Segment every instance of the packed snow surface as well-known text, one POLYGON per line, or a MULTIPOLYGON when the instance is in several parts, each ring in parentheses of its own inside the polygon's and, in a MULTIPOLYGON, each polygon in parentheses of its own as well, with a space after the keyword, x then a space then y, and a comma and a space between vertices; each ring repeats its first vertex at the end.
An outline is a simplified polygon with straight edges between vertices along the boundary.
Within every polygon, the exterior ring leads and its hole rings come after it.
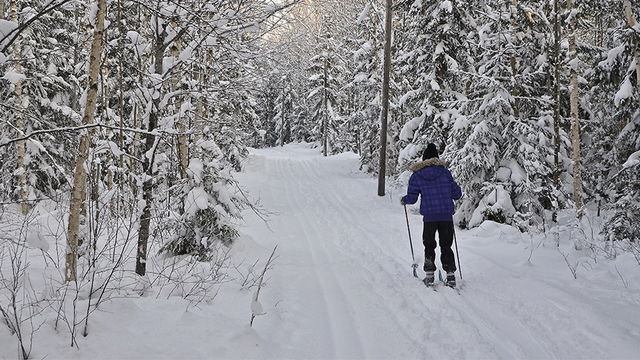
MULTIPOLYGON (((268 272, 258 302, 253 299, 254 291, 240 291, 235 283, 224 284, 213 303, 187 308, 183 300, 149 297, 116 299, 104 304, 92 319, 90 337, 79 337, 79 350, 68 347, 65 335, 52 332, 49 322, 40 329, 34 345, 34 358, 98 359, 430 359, 637 359, 640 352, 640 299, 638 265, 632 257, 622 255, 613 260, 603 260, 578 269, 578 279, 574 279, 553 241, 522 234, 510 227, 486 222, 472 231, 457 231, 463 275, 460 294, 448 288, 428 289, 411 275, 411 256, 404 213, 399 201, 401 191, 390 189, 386 197, 376 197, 376 180, 360 172, 358 157, 354 153, 323 157, 308 145, 300 144, 252 151, 238 180, 271 214, 268 225, 251 211, 244 212, 245 223, 233 252, 234 259, 266 259, 277 244, 275 265, 268 272), (260 313, 251 329, 248 325, 252 313, 260 313)), ((14 338, 0 325, 0 359, 15 358, 14 338)), ((410 208, 410 222, 416 254, 421 254, 421 216, 410 208)))

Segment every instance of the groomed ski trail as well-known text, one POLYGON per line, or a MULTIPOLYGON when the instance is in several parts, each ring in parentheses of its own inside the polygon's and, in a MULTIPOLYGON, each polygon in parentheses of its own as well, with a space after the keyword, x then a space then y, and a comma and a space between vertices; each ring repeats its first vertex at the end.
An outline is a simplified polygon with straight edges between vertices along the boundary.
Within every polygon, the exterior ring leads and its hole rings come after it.
MULTIPOLYGON (((324 158, 307 145, 298 144, 277 148, 253 150, 238 178, 267 211, 273 212, 268 227, 255 215, 245 212, 247 225, 242 231, 243 238, 267 249, 278 244, 278 259, 269 277, 262 303, 273 312, 255 322, 256 331, 277 344, 278 353, 264 354, 268 358, 345 359, 438 359, 605 358, 634 358, 640 351, 635 321, 640 315, 636 302, 621 302, 616 309, 594 305, 586 291, 574 293, 556 280, 547 280, 545 272, 535 272, 528 279, 528 267, 521 265, 527 254, 513 244, 480 238, 470 232, 457 232, 465 274, 464 289, 460 295, 449 288, 432 292, 411 276, 410 259, 404 214, 398 200, 401 194, 390 193, 385 197, 375 196, 375 179, 358 171, 358 157, 351 153, 324 158), (501 251, 491 251, 500 244, 501 251)), ((416 255, 422 253, 420 216, 413 214, 410 219, 416 255)), ((617 296, 616 290, 596 294, 600 297, 617 296)))

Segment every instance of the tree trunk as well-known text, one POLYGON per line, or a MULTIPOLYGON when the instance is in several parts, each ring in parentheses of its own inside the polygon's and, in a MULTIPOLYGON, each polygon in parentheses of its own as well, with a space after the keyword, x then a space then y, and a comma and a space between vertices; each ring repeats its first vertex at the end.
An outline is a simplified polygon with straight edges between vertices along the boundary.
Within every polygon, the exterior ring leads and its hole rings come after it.
MULTIPOLYGON (((81 211, 82 210, 86 191, 86 171, 85 164, 88 157, 90 142, 89 132, 85 131, 81 136, 80 141, 79 152, 75 162, 74 177, 71 193, 70 210, 68 226, 68 241, 66 253, 66 262, 65 281, 77 281, 77 263, 79 228, 81 211)), ((98 9, 96 17, 96 24, 93 36, 93 41, 91 45, 86 103, 83 116, 83 124, 89 124, 93 123, 97 97, 100 66, 100 59, 102 54, 104 26, 106 11, 106 0, 98 0, 98 9)))
MULTIPOLYGON (((150 231, 150 226, 151 208, 153 200, 153 168, 155 152, 156 138, 152 133, 156 129, 158 122, 158 114, 160 106, 160 98, 152 99, 153 103, 152 108, 149 114, 148 125, 145 136, 144 169, 145 180, 143 183, 142 194, 144 205, 142 213, 139 220, 140 226, 138 237, 136 263, 136 273, 141 276, 146 275, 146 265, 148 242, 150 231)), ((165 38, 164 32, 156 37, 154 53, 154 60, 155 74, 162 75, 163 71, 163 58, 166 45, 164 45, 165 38)), ((153 86, 163 86, 154 82, 153 86)))
MULTIPOLYGON (((513 104, 514 117, 517 121, 520 117, 520 99, 516 96, 519 96, 519 89, 515 81, 510 92, 514 98, 514 106, 513 104)), ((516 49, 518 44, 513 43, 516 41, 515 35, 512 39, 510 61, 510 65, 513 79, 517 74, 517 64, 516 49)), ((511 25, 510 34, 512 34, 516 31, 517 23, 517 0, 511 0, 511 25)))
MULTIPOLYGON (((177 136, 177 151, 179 162, 179 170, 181 178, 187 178, 187 169, 189 164, 188 143, 187 135, 182 135, 187 132, 186 117, 182 116, 180 111, 183 103, 181 95, 178 95, 175 102, 175 107, 178 114, 176 125, 176 129, 181 134, 177 136)), ((179 56, 181 51, 180 48, 180 43, 176 40, 171 49, 172 58, 173 56, 176 60, 179 56)), ((180 75, 175 73, 173 83, 174 87, 174 91, 179 91, 180 81, 180 75)))
POLYGON ((281 119, 280 140, 280 146, 283 146, 285 141, 284 136, 285 138, 285 99, 285 85, 283 84, 282 94, 281 111, 281 119))
MULTIPOLYGON (((576 208, 576 217, 580 220, 583 214, 582 186, 581 167, 580 132, 579 111, 579 98, 578 67, 578 58, 576 40, 576 31, 577 23, 576 16, 572 16, 570 23, 569 45, 570 61, 570 76, 571 80, 570 97, 570 106, 572 122, 571 132, 572 150, 573 170, 574 200, 576 208)), ((573 9, 573 0, 567 0, 567 6, 570 13, 573 9)))
POLYGON ((383 73, 382 96, 381 126, 380 139, 380 156, 379 163, 378 186, 378 196, 385 196, 385 188, 387 141, 387 127, 389 104, 389 91, 391 60, 391 42, 392 38, 391 34, 392 28, 392 0, 386 0, 385 40, 384 49, 384 64, 383 73))
POLYGON ((328 54, 328 49, 325 49, 326 52, 324 58, 324 72, 323 103, 324 113, 322 129, 323 133, 323 154, 325 157, 328 156, 328 95, 328 58, 327 60, 328 54))
MULTIPOLYGON (((637 23, 633 16, 632 8, 630 0, 624 0, 623 4, 624 6, 625 15, 627 22, 630 27, 635 27, 637 23)), ((640 87, 640 43, 639 45, 640 40, 637 40, 639 36, 636 36, 635 47, 636 76, 636 81, 638 86, 640 87)))
MULTIPOLYGON (((125 60, 124 59, 124 48, 126 36, 125 30, 125 26, 122 15, 122 1, 118 0, 117 6, 118 36, 118 41, 117 43, 118 49, 118 113, 120 131, 119 129, 118 140, 119 147, 123 153, 125 148, 124 125, 124 119, 125 115, 124 110, 124 93, 123 89, 124 85, 124 76, 123 76, 125 60)), ((131 167, 125 171, 125 161, 124 154, 120 154, 118 161, 119 175, 118 173, 116 181, 119 189, 118 196, 119 200, 115 200, 124 206, 124 198, 123 198, 125 182, 125 174, 131 173, 135 173, 135 170, 131 167)))
MULTIPOLYGON (((159 96, 152 100, 152 105, 148 117, 148 122, 145 136, 145 148, 143 166, 144 176, 144 180, 142 188, 142 198, 144 205, 139 221, 140 226, 138 234, 136 265, 136 273, 141 276, 146 275, 146 265, 148 244, 150 233, 151 208, 154 200, 153 192, 155 152, 157 148, 157 141, 156 137, 153 133, 156 129, 158 125, 161 97, 159 96)), ((154 73, 158 76, 152 80, 151 86, 156 87, 156 91, 162 90, 162 82, 155 83, 164 73, 163 67, 164 53, 166 49, 174 43, 177 43, 182 33, 176 35, 167 43, 167 28, 160 29, 157 18, 154 26, 156 30, 152 55, 154 69, 154 73)))
MULTIPOLYGON (((559 180, 560 174, 560 165, 559 161, 560 147, 560 93, 560 57, 561 29, 559 15, 559 0, 554 0, 554 47, 553 51, 554 65, 554 88, 553 92, 554 104, 554 163, 553 182, 556 190, 560 188, 559 180)), ((557 223, 557 215, 558 207, 557 198, 554 208, 552 221, 557 223)))
MULTIPOLYGON (((26 140, 16 142, 16 163, 18 182, 20 188, 19 192, 22 214, 26 216, 30 212, 28 179, 25 161, 26 153, 26 140)), ((22 108, 23 108, 23 99, 22 82, 18 80, 15 84, 14 97, 15 95, 15 107, 19 110, 14 112, 14 116, 16 128, 24 135, 26 131, 22 108)), ((14 71, 20 75, 23 71, 21 63, 22 59, 21 52, 21 45, 18 39, 13 44, 13 56, 16 61, 14 63, 14 71)), ((11 21, 18 22, 18 8, 15 0, 10 3, 10 17, 11 21)))

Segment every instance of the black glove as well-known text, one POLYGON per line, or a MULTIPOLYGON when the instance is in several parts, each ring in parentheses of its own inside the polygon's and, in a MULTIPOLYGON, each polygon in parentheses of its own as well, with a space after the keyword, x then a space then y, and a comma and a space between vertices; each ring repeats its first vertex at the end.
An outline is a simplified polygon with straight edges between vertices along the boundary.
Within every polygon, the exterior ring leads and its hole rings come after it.
POLYGON ((406 205, 404 201, 404 200, 403 196, 400 200, 401 205, 406 205))

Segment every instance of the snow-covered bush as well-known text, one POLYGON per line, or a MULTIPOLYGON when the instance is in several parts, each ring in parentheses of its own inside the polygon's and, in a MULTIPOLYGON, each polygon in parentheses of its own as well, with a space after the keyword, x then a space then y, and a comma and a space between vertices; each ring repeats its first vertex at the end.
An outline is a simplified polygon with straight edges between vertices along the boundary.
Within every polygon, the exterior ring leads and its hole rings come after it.
POLYGON ((214 245, 220 244, 230 245, 237 236, 237 225, 233 221, 240 218, 240 212, 246 201, 237 190, 237 184, 232 176, 230 167, 223 158, 224 154, 216 144, 210 140, 203 140, 196 144, 203 159, 192 157, 187 171, 188 177, 179 181, 174 187, 177 191, 174 197, 174 202, 168 205, 172 207, 171 216, 162 226, 169 235, 160 251, 176 255, 192 254, 203 261, 208 261, 214 245))

